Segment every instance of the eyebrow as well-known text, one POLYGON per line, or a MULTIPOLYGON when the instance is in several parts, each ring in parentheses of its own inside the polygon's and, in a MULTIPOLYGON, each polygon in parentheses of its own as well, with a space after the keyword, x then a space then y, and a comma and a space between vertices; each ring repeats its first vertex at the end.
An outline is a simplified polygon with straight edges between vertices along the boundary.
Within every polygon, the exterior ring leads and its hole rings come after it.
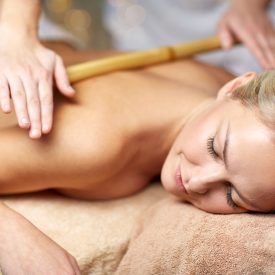
MULTIPOLYGON (((230 122, 228 122, 228 125, 225 139, 223 151, 223 158, 225 165, 226 168, 228 168, 228 146, 230 139, 230 130, 231 130, 230 126, 230 122)), ((237 194, 241 199, 245 203, 253 208, 258 211, 263 211, 261 208, 246 198, 241 194, 235 186, 235 185, 232 184, 232 188, 234 189, 237 194)))
POLYGON ((225 140, 223 150, 223 158, 226 168, 228 168, 228 148, 230 133, 230 122, 228 122, 228 124, 225 140))

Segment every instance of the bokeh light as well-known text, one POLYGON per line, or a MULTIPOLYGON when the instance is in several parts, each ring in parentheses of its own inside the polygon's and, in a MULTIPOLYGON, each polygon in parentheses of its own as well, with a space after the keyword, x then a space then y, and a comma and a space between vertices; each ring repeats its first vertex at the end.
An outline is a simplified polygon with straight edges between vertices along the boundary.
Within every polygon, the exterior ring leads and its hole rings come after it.
POLYGON ((125 12, 124 13, 124 20, 128 26, 136 26, 141 24, 144 22, 146 13, 144 8, 140 5, 134 4, 126 8, 125 12))
POLYGON ((67 12, 64 19, 65 24, 68 28, 73 29, 77 31, 85 29, 88 29, 91 25, 91 20, 92 22, 91 16, 87 11, 78 9, 72 9, 67 12))
POLYGON ((72 7, 72 0, 49 0, 46 2, 48 10, 53 13, 58 14, 64 13, 69 9, 72 7))

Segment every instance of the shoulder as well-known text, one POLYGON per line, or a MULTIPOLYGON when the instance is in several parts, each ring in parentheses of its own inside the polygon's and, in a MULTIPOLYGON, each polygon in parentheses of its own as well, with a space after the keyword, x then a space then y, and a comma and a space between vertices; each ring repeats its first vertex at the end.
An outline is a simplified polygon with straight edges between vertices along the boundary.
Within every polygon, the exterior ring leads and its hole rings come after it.
MULTIPOLYGON (((49 138, 48 143, 52 144, 52 148, 57 148, 58 151, 62 146, 64 154, 61 158, 67 161, 65 165, 72 160, 77 164, 81 171, 89 169, 96 171, 100 168, 100 172, 109 164, 108 170, 117 169, 121 162, 127 160, 128 156, 132 154, 131 150, 124 150, 131 138, 131 124, 132 119, 115 104, 110 97, 105 96, 105 99, 101 96, 92 98, 83 94, 83 98, 76 97, 76 103, 63 100, 56 107, 54 128, 49 138)), ((90 93, 87 90, 87 95, 90 93)))

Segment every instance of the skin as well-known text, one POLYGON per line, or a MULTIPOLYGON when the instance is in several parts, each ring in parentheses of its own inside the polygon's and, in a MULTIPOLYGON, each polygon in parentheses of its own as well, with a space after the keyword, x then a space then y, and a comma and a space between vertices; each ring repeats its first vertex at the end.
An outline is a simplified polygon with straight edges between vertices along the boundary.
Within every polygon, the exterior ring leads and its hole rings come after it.
POLYGON ((264 69, 272 69, 275 65, 275 32, 271 21, 267 13, 267 7, 271 0, 233 0, 230 7, 222 17, 218 25, 218 34, 222 45, 225 50, 232 48, 235 39, 236 39, 243 43, 253 54, 264 69))
POLYGON ((52 274, 68 274, 79 275, 81 274, 75 258, 33 225, 22 216, 6 206, 0 206, 0 213, 3 221, 0 226, 1 230, 0 238, 1 242, 0 247, 0 265, 2 273, 6 275, 13 274, 39 274, 43 275, 52 274))
MULTIPOLYGON (((30 140, 24 131, 16 126, 16 117, 8 116, 1 116, 0 155, 2 163, 0 167, 0 195, 33 192, 50 188, 64 194, 82 199, 110 199, 126 196, 141 190, 159 173, 171 145, 189 113, 199 104, 215 93, 222 84, 231 79, 231 75, 217 68, 190 61, 172 63, 130 72, 120 72, 79 82, 74 87, 77 92, 74 100, 67 100, 56 93, 55 98, 55 129, 50 134, 36 141, 30 140), (200 77, 202 82, 194 81, 194 77, 200 77)), ((5 274, 49 274, 49 268, 52 274, 79 274, 79 269, 73 256, 67 252, 28 221, 24 217, 8 207, 4 203, 0 203, 0 213, 2 220, 0 224, 0 266, 5 274), (25 257, 31 253, 32 257, 25 257)), ((55 49, 68 64, 87 60, 95 57, 92 53, 78 53, 69 48, 55 45, 55 49)))
MULTIPOLYGON (((117 198, 130 195, 141 190, 160 174, 164 163, 162 175, 164 187, 173 193, 174 183, 172 177, 178 157, 175 153, 175 149, 184 147, 185 156, 201 161, 206 174, 208 166, 213 173, 214 161, 205 152, 208 135, 213 135, 216 131, 218 122, 228 113, 232 113, 232 131, 230 147, 230 173, 230 180, 235 177, 242 178, 239 188, 247 197, 254 195, 254 190, 246 178, 248 171, 253 172, 255 167, 240 165, 248 160, 243 157, 253 152, 262 163, 270 161, 267 154, 259 155, 253 139, 247 144, 248 137, 257 135, 263 151, 271 152, 271 144, 262 125, 247 112, 248 123, 256 127, 249 129, 243 129, 244 125, 235 124, 240 120, 235 118, 241 114, 246 124, 245 110, 240 111, 236 101, 231 105, 221 98, 216 102, 214 98, 223 85, 234 77, 230 74, 218 68, 189 60, 185 60, 127 72, 118 72, 85 80, 75 84, 76 96, 72 101, 55 93, 55 127, 53 131, 41 139, 34 141, 29 139, 25 132, 14 124, 15 120, 11 121, 10 116, 1 118, 2 124, 0 139, 0 195, 24 193, 48 189, 53 189, 68 196, 93 200, 117 198), (238 152, 240 148, 248 150, 241 157, 238 152), (240 145, 237 142, 242 135, 244 139, 240 145), (185 153, 187 144, 190 152, 185 153)), ((0 204, 0 214, 2 218, 0 225, 0 267, 8 274, 47 274, 50 266, 53 274, 63 274, 63 268, 69 274, 79 274, 79 270, 73 257, 24 218, 4 204, 0 204), (31 248, 32 254, 26 265, 25 255, 29 254, 31 248)), ((197 190, 200 195, 196 201, 177 192, 179 199, 188 200, 205 211, 224 213, 234 213, 239 212, 225 205, 225 191, 220 187, 209 198, 209 193, 200 194, 203 189, 197 190)), ((60 51, 67 64, 86 60, 96 57, 88 52, 76 52, 68 47, 60 51)), ((243 82, 241 78, 226 85, 221 91, 227 91, 243 82)), ((261 187, 270 194, 275 185, 261 187)), ((224 125, 218 139, 223 139, 224 125)), ((215 162, 217 171, 221 171, 221 167, 215 162)), ((194 179, 190 187, 195 192, 194 179)), ((215 148, 221 146, 220 141, 215 143, 215 148)), ((252 180, 258 175, 255 170, 252 180)), ((234 193, 234 199, 240 203, 234 193)))
POLYGON ((38 38, 37 30, 39 17, 41 8, 41 0, 27 0, 23 1, 11 0, 1 0, 0 35, 5 38, 0 40, 0 92, 1 108, 4 113, 10 113, 12 109, 11 103, 13 100, 14 109, 17 118, 17 122, 20 127, 29 131, 30 138, 37 139, 51 131, 53 120, 53 85, 56 85, 60 93, 71 98, 74 94, 74 89, 70 86, 65 67, 60 56, 53 51, 41 44, 38 38))
MULTIPOLYGON (((47 134, 51 131, 53 123, 53 84, 55 84, 61 94, 71 98, 74 94, 74 90, 70 85, 62 59, 57 54, 41 44, 37 36, 38 23, 41 7, 41 0, 26 0, 22 1, 14 0, 1 0, 0 32, 0 36, 5 38, 0 41, 0 92, 1 108, 4 113, 10 113, 12 100, 17 118, 17 122, 20 127, 29 131, 30 138, 35 139, 41 138, 43 134, 47 134)), ((267 15, 266 8, 271 0, 235 0, 228 11, 221 19, 218 29, 218 34, 225 50, 232 47, 235 37, 245 44, 252 52, 263 67, 267 69, 275 67, 275 34, 274 29, 267 15)))
POLYGON ((255 111, 244 106, 237 101, 230 99, 229 95, 234 91, 233 87, 241 85, 255 76, 255 73, 249 73, 233 81, 222 88, 217 99, 210 102, 205 106, 188 121, 177 138, 170 151, 162 170, 162 181, 165 188, 177 196, 203 210, 213 213, 236 213, 248 211, 268 212, 275 208, 275 172, 272 166, 275 160, 274 150, 275 146, 271 131, 261 122, 255 111), (178 167, 180 167, 182 180, 186 192, 177 187, 175 175, 178 167), (216 153, 210 153, 207 147, 207 139, 214 137, 213 146, 216 153), (226 194, 230 191, 234 205, 228 204, 226 194), (226 141, 228 141, 226 158, 223 153, 226 141))

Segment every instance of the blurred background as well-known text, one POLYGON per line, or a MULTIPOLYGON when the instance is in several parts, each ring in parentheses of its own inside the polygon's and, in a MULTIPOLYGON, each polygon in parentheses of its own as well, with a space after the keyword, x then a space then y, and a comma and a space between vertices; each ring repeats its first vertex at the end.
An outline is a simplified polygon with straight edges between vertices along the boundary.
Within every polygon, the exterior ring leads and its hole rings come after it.
MULTIPOLYGON (((97 49, 101 50, 110 49, 115 49, 124 51, 141 50, 191 41, 215 35, 218 24, 224 14, 229 8, 231 4, 231 0, 42 0, 44 13, 41 19, 40 26, 40 38, 50 40, 64 40, 81 49, 97 49)), ((260 71, 261 69, 257 61, 246 48, 239 46, 229 51, 218 51, 197 55, 196 58, 202 61, 225 68, 234 74, 238 75, 249 70, 260 71)), ((275 0, 270 5, 269 12, 275 25, 275 0)))
MULTIPOLYGON (((229 0, 143 0, 44 0, 43 3, 45 13, 50 20, 58 25, 72 35, 70 36, 78 39, 78 43, 83 48, 106 49, 113 48, 123 50, 139 50, 194 40, 215 34, 217 23, 231 1, 229 0)), ((48 24, 42 33, 46 33, 52 35, 57 30, 52 23, 52 29, 48 24)), ((55 37, 63 38, 57 35, 55 37)))
POLYGON ((102 15, 106 0, 48 0, 43 2, 44 10, 45 13, 49 19, 71 33, 78 40, 78 44, 83 48, 88 48, 105 49, 111 47, 111 39, 108 31, 104 28, 103 19, 102 15))
MULTIPOLYGON (((44 31, 40 31, 48 36, 63 38, 59 35, 54 35, 56 28, 53 23, 57 24, 64 30, 71 34, 71 38, 73 37, 78 39, 78 45, 82 48, 107 49, 113 48, 127 50, 133 50, 151 47, 156 45, 155 43, 149 44, 144 29, 148 30, 148 24, 145 25, 145 21, 150 17, 145 15, 150 12, 144 8, 152 5, 153 13, 158 15, 157 9, 158 5, 162 11, 170 1, 164 0, 156 0, 148 2, 141 0, 43 0, 44 15, 45 14, 43 21, 44 31), (48 23, 45 25, 45 20, 48 23), (123 41, 122 46, 120 41, 123 41), (112 38, 110 34, 112 32, 112 38)), ((167 19, 175 14, 171 9, 172 15, 167 14, 167 19)), ((155 21, 151 24, 155 29, 155 21)), ((163 19, 162 15, 156 20, 163 19)))

